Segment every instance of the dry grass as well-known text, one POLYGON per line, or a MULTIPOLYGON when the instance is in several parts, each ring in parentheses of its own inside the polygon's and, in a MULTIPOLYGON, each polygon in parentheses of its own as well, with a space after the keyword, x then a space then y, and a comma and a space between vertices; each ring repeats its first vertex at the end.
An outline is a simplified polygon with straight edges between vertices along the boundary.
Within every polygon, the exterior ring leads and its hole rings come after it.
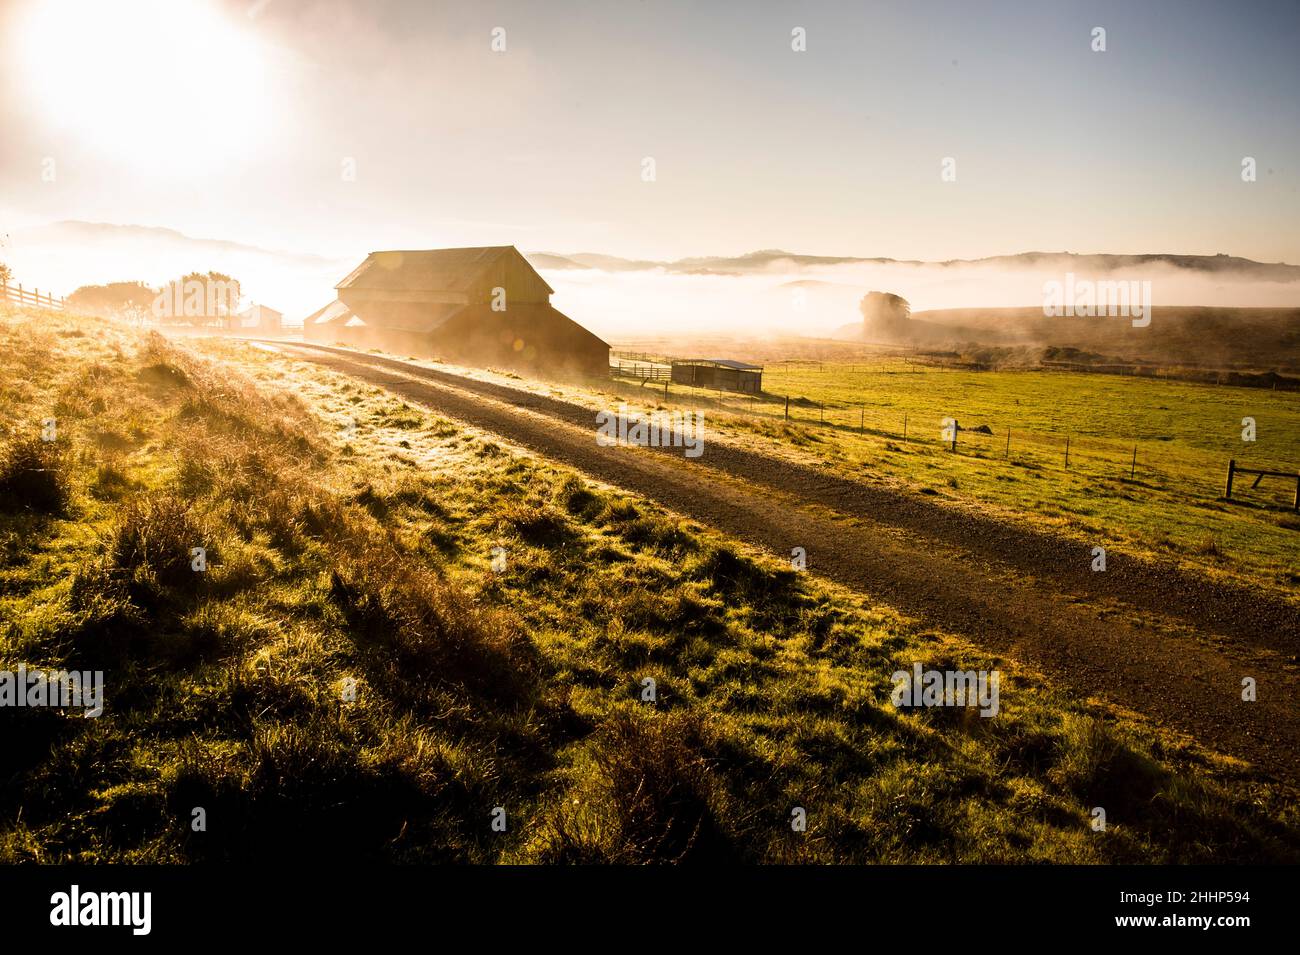
POLYGON ((0 797, 0 860, 165 862, 278 859, 449 862, 1295 861, 1300 841, 1292 795, 1146 730, 1068 700, 1007 663, 916 631, 893 615, 640 502, 486 442, 382 392, 231 344, 205 343, 215 359, 104 323, 63 317, 32 325, 21 316, 0 321, 0 392, 0 424, 14 434, 58 408, 64 512, 0 509, 0 648, 6 665, 97 667, 108 677, 105 716, 74 721, 35 708, 6 723, 7 761, 0 797), (1001 714, 995 722, 893 710, 887 674, 913 657, 1005 673, 1001 714), (1093 834, 1087 812, 1106 799, 1113 828, 1093 834), (808 810, 808 832, 791 831, 794 806, 808 810), (207 571, 192 570, 192 547, 207 548, 207 571), (491 830, 493 808, 507 809, 507 832, 491 830), (505 547, 506 569, 490 569, 490 552, 505 547), (190 827, 195 808, 207 811, 206 832, 190 827), (647 677, 658 687, 653 703, 640 697, 647 677), (347 418, 361 423, 346 439, 336 429, 347 418))

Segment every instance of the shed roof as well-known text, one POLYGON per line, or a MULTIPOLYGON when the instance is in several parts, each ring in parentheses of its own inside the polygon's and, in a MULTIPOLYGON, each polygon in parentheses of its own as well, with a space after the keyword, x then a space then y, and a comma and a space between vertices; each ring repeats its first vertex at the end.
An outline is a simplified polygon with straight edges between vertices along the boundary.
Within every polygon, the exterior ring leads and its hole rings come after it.
POLYGON ((672 365, 712 365, 736 370, 753 371, 761 371, 763 366, 751 364, 729 359, 710 358, 706 359, 685 359, 673 360, 672 365))
POLYGON ((279 317, 283 317, 283 313, 277 310, 261 304, 253 304, 248 308, 239 313, 239 317, 251 317, 256 313, 273 315, 279 317))
MULTIPOLYGON (((530 271, 531 266, 514 246, 497 246, 423 250, 392 250, 371 252, 363 262, 337 285, 337 289, 364 288, 400 291, 429 291, 466 292, 484 272, 506 255, 517 256, 530 271)), ((554 291, 548 284, 541 280, 550 293, 554 291)))

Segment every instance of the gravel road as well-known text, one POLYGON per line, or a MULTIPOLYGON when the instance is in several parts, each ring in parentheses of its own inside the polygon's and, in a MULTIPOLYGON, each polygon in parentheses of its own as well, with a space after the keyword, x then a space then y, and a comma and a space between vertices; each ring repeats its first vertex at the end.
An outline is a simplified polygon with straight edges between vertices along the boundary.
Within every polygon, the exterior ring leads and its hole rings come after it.
POLYGON ((1106 572, 1091 571, 1091 546, 1059 535, 997 520, 898 489, 843 477, 707 439, 702 456, 688 460, 679 448, 599 447, 594 411, 580 405, 381 356, 315 345, 273 342, 283 353, 367 380, 407 399, 657 502, 683 515, 786 558, 796 546, 807 549, 808 569, 982 647, 1041 670, 1076 695, 1102 697, 1188 735, 1209 748, 1246 760, 1264 775, 1299 784, 1300 719, 1295 705, 1300 696, 1300 607, 1267 593, 1209 579, 1173 565, 1139 559, 1108 548, 1106 572), (1257 702, 1241 701, 1241 680, 1248 675, 1258 683, 1257 702))

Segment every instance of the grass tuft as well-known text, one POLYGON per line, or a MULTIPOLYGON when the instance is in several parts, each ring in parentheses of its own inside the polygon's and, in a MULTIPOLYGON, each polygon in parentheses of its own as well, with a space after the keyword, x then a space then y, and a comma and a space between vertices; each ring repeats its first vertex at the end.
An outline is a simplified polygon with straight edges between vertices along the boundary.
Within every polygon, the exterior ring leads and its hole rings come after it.
POLYGON ((38 437, 11 442, 0 454, 0 509, 11 513, 24 510, 53 515, 64 513, 69 505, 71 493, 64 458, 64 450, 55 442, 47 442, 38 437))

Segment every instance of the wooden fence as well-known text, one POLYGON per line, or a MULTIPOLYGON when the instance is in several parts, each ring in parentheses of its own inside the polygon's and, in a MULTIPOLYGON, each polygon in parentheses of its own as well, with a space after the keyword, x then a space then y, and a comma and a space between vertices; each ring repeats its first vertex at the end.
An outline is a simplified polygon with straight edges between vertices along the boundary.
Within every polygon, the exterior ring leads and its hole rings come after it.
POLYGON ((610 371, 613 376, 630 378, 642 381, 662 381, 666 382, 671 380, 671 368, 665 365, 639 360, 627 361, 616 359, 611 362, 610 371))
POLYGON ((0 301, 20 306, 30 306, 46 308, 61 311, 65 309, 65 299, 56 297, 49 293, 42 294, 39 289, 25 290, 21 284, 14 286, 4 282, 0 282, 0 301))
POLYGON ((1229 460, 1224 498, 1231 501, 1234 479, 1237 474, 1255 475, 1255 481, 1250 485, 1252 489, 1257 488, 1264 477, 1279 477, 1296 482, 1296 489, 1293 504, 1293 510, 1300 511, 1300 472, 1293 473, 1284 471, 1251 469, 1241 467, 1236 465, 1235 460, 1229 460))

